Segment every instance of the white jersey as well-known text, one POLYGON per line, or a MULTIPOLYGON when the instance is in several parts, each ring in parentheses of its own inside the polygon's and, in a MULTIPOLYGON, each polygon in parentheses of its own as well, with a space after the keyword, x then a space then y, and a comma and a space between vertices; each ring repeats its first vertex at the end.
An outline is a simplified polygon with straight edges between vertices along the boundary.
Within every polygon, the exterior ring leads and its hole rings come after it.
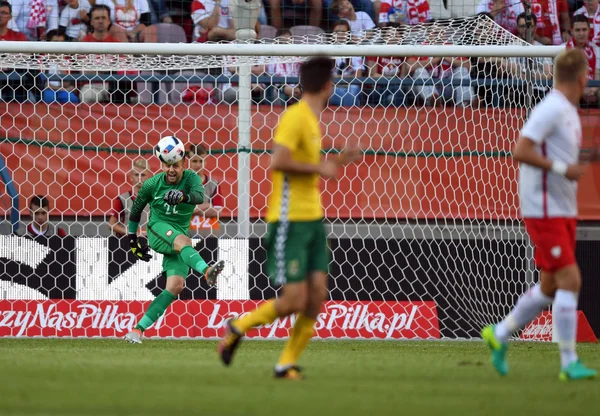
POLYGON ((356 20, 353 21, 348 19, 342 19, 347 21, 351 29, 351 32, 353 35, 360 36, 364 34, 364 31, 372 29, 376 27, 375 23, 367 13, 360 11, 355 12, 356 16, 356 20))
POLYGON ((77 9, 68 5, 61 11, 59 22, 59 26, 66 27, 66 33, 70 38, 77 39, 80 35, 80 33, 87 34, 87 25, 80 17, 81 10, 84 10, 89 13, 91 6, 87 0, 79 0, 77 9))
MULTIPOLYGON (((194 0, 191 7, 191 17, 195 24, 193 41, 196 41, 201 35, 207 31, 205 28, 200 25, 200 21, 201 21, 211 16, 216 5, 216 3, 212 0, 194 0)), ((221 0, 220 5, 220 17, 217 26, 222 28, 229 29, 231 25, 231 17, 229 5, 229 0, 221 0)))
MULTIPOLYGON (((10 0, 9 2, 12 6, 12 19, 9 23, 8 28, 25 34, 29 40, 33 41, 37 40, 37 33, 36 28, 29 28, 28 26, 31 10, 32 1, 28 0, 10 0)), ((46 33, 50 31, 58 28, 59 13, 58 0, 45 0, 46 8, 46 33)))
POLYGON ((149 5, 147 0, 133 0, 131 9, 127 8, 127 0, 97 0, 95 5, 104 5, 110 8, 110 22, 128 31, 135 29, 140 23, 141 14, 150 13, 149 5))
MULTIPOLYGON (((534 109, 521 131, 522 136, 532 140, 538 144, 537 149, 538 153, 553 161, 560 161, 570 165, 578 162, 582 136, 582 129, 577 107, 567 100, 563 94, 556 90, 552 90, 534 109)), ((520 164, 519 181, 519 192, 522 218, 576 217, 578 213, 577 206, 577 183, 550 171, 546 171, 526 164, 520 164)))

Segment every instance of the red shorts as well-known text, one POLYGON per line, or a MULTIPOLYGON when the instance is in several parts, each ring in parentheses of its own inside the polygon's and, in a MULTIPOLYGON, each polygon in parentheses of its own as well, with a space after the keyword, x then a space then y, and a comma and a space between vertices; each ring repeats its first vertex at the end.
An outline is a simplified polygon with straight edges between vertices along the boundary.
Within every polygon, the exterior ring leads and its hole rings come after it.
POLYGON ((527 218, 524 219, 526 230, 534 247, 534 257, 536 264, 540 270, 554 272, 565 267, 576 264, 575 254, 576 236, 576 230, 577 218, 551 218, 545 219, 527 218))

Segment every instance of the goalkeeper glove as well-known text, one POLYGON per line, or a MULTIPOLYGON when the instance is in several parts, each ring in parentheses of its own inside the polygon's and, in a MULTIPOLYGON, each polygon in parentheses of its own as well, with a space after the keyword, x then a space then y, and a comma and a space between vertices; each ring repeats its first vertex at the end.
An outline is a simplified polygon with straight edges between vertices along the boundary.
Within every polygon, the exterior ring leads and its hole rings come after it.
POLYGON ((184 203, 188 200, 187 196, 182 192, 184 191, 176 190, 169 190, 164 196, 164 201, 170 205, 176 205, 180 203, 184 203))
POLYGON ((130 249, 135 256, 143 261, 148 262, 153 257, 149 253, 149 248, 147 244, 142 242, 138 241, 136 234, 129 234, 128 237, 130 249))

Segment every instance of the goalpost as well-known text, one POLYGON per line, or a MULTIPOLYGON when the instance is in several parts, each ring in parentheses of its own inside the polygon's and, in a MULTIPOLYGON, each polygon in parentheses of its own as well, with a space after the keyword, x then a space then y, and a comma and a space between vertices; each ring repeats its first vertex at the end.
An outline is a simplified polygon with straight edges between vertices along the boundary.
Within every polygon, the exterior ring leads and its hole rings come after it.
MULTIPOLYGON (((0 103, 2 110, 0 151, 20 195, 21 215, 27 218, 29 197, 42 193, 50 197, 52 221, 67 229, 67 238, 0 236, 0 336, 119 336, 131 326, 164 285, 157 253, 149 264, 132 263, 123 241, 111 236, 104 218, 118 195, 132 188, 126 181, 133 159, 147 158, 154 173, 160 169, 151 149, 162 135, 174 135, 188 144, 203 143, 208 149, 206 172, 218 181, 224 204, 218 225, 204 231, 212 236, 195 240, 205 260, 226 259, 226 269, 216 289, 208 288, 201 278, 191 274, 179 299, 146 335, 164 337, 215 338, 225 319, 247 311, 276 293, 264 274, 264 217, 270 185, 267 174, 272 135, 282 111, 294 101, 285 101, 284 86, 298 84, 297 76, 272 73, 273 64, 296 64, 314 55, 345 57, 337 67, 347 75, 335 81, 340 106, 329 106, 322 115, 324 154, 340 151, 348 139, 358 139, 366 154, 358 165, 346 167, 342 179, 323 183, 323 202, 332 250, 330 296, 317 325, 318 338, 472 338, 484 324, 499 319, 533 280, 532 253, 519 221, 515 165, 509 156, 527 112, 525 102, 535 102, 551 78, 551 59, 562 47, 530 46, 482 16, 405 27, 344 38, 329 34, 295 37, 290 45, 274 39, 228 44, 125 44, 0 42, 0 68, 11 68, 1 81, 25 90, 25 98, 0 103), (46 85, 40 75, 75 93, 86 84, 112 82, 107 103, 43 102, 46 85), (403 76, 375 78, 347 69, 365 57, 402 57, 403 62, 387 61, 382 68, 390 73, 403 64, 403 76), (125 103, 112 102, 121 88, 125 103)), ((250 336, 285 337, 292 321, 282 319, 250 336)))

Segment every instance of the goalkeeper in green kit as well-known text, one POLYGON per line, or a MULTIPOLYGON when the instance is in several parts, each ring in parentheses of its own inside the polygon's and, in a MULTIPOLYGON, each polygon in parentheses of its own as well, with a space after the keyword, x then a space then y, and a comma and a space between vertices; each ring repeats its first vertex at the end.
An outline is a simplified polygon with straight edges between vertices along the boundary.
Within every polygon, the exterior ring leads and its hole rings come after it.
MULTIPOLYGON (((191 218, 196 205, 204 202, 204 190, 201 178, 195 173, 184 168, 184 153, 181 157, 169 158, 160 156, 163 171, 144 182, 132 206, 128 228, 128 236, 130 248, 137 258, 147 262, 151 259, 150 248, 164 255, 162 266, 167 278, 166 289, 152 301, 145 314, 132 331, 123 338, 130 343, 140 343, 144 331, 159 318, 182 291, 190 268, 198 272, 205 277, 209 285, 215 285, 218 276, 225 266, 222 260, 212 266, 208 265, 194 248, 191 239, 187 236, 191 218), (137 239, 138 224, 143 210, 148 203, 150 207, 150 216, 147 227, 148 245, 137 239), (173 161, 175 163, 167 164, 164 160, 173 161)), ((183 143, 174 137, 167 137, 174 140, 177 148, 179 143, 183 150, 183 143)))

